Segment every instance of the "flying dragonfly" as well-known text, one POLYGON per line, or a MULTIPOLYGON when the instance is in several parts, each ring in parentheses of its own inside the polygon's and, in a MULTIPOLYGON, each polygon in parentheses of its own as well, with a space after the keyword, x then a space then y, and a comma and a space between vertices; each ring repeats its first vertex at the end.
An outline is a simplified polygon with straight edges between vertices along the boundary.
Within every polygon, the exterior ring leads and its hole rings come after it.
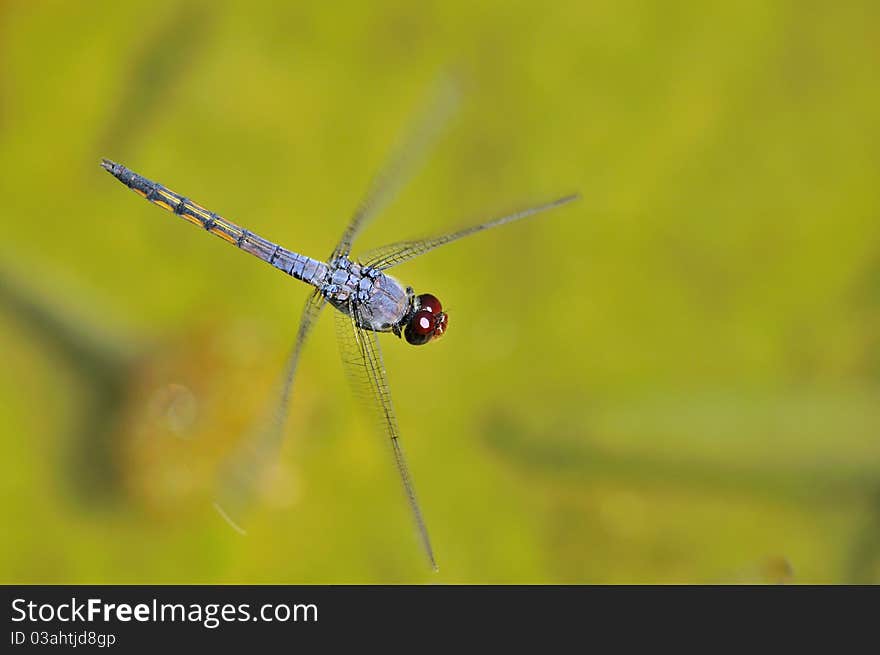
POLYGON ((267 424, 230 459, 216 508, 233 527, 243 532, 231 515, 230 506, 243 502, 259 473, 278 452, 299 357, 308 335, 325 305, 336 309, 337 336, 344 367, 355 392, 361 396, 390 446, 423 549, 435 571, 437 564, 400 441, 400 435, 378 337, 382 333, 391 333, 413 345, 424 345, 444 335, 450 322, 439 299, 431 293, 417 293, 385 271, 462 238, 558 207, 579 198, 574 193, 439 236, 393 243, 352 259, 351 248, 367 222, 386 206, 416 163, 416 154, 424 151, 437 131, 443 111, 435 108, 410 136, 406 147, 396 154, 371 186, 327 260, 315 259, 287 249, 228 220, 185 197, 108 159, 101 160, 102 167, 140 196, 314 288, 304 306, 293 348, 285 366, 279 397, 267 424))

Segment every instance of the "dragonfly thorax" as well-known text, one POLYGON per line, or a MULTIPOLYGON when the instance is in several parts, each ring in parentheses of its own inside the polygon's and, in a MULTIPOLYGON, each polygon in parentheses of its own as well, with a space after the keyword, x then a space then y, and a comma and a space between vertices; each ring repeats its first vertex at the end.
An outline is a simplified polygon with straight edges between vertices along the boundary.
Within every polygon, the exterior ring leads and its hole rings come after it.
POLYGON ((399 331, 413 310, 413 291, 405 287, 396 279, 377 270, 340 258, 334 262, 328 274, 327 281, 321 290, 324 296, 339 310, 347 314, 353 313, 362 328, 378 332, 399 331))

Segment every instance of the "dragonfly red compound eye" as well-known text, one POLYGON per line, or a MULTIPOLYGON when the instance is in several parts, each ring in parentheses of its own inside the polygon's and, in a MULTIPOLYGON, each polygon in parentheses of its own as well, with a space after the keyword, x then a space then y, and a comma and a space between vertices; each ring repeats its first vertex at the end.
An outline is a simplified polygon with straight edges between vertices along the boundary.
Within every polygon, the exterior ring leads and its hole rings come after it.
POLYGON ((434 295, 425 293, 418 296, 420 310, 425 310, 435 315, 439 314, 442 310, 442 306, 439 300, 434 295))
POLYGON ((434 328, 435 318, 432 312, 428 310, 421 310, 415 314, 411 320, 411 327, 414 332, 419 335, 428 335, 434 332, 434 328))
POLYGON ((405 331, 405 335, 407 342, 413 345, 422 345, 428 342, 434 334, 435 324, 435 317, 430 311, 424 310, 420 310, 413 315, 406 327, 405 331))

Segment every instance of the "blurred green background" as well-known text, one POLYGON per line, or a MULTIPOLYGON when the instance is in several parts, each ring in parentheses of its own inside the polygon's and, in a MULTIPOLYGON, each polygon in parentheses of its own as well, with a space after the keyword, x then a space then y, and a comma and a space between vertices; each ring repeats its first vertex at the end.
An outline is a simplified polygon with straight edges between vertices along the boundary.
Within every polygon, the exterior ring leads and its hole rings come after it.
POLYGON ((880 100, 877 2, 393 2, 320 4, 244 2, 44 2, 0 0, 0 156, 3 240, 0 249, 0 525, 0 581, 37 583, 330 582, 880 582, 880 100), (385 357, 410 464, 441 569, 433 575, 423 559, 387 450, 358 412, 339 364, 331 317, 323 316, 301 362, 283 454, 263 486, 245 538, 232 531, 210 508, 211 490, 219 463, 270 398, 307 292, 302 285, 135 197, 99 168, 106 155, 287 247, 318 257, 328 253, 376 170, 438 75, 449 69, 462 76, 463 106, 423 170, 359 241, 361 248, 442 231, 576 189, 584 195, 579 204, 458 243, 395 270, 396 277, 440 297, 451 314, 448 336, 420 350, 384 337, 385 357))

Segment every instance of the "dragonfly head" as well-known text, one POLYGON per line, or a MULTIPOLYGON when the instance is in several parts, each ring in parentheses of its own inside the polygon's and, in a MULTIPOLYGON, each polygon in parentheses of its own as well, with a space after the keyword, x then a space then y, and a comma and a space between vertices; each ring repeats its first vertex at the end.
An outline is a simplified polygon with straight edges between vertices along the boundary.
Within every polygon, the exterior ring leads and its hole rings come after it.
POLYGON ((442 305, 436 297, 430 294, 422 294, 416 297, 414 304, 414 311, 404 329, 404 334, 407 342, 413 345, 422 345, 444 334, 448 325, 448 315, 442 311, 442 305))

